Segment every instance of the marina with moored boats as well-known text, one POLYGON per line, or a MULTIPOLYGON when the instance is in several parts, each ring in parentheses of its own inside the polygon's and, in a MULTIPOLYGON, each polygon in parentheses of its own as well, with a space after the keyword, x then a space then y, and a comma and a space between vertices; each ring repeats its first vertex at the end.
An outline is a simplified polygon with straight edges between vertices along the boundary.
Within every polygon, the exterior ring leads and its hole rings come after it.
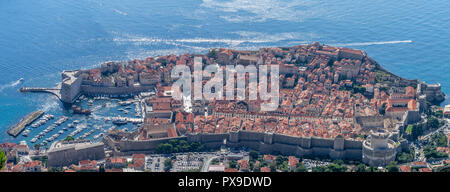
POLYGON ((134 98, 123 99, 102 97, 90 97, 80 96, 73 105, 65 109, 60 113, 52 111, 45 112, 45 115, 40 115, 30 122, 24 127, 19 139, 27 141, 42 148, 47 148, 52 143, 59 140, 63 140, 70 137, 76 140, 86 140, 100 141, 107 132, 116 129, 118 125, 122 131, 132 131, 136 130, 138 126, 142 124, 143 120, 141 116, 143 109, 138 97, 134 98))

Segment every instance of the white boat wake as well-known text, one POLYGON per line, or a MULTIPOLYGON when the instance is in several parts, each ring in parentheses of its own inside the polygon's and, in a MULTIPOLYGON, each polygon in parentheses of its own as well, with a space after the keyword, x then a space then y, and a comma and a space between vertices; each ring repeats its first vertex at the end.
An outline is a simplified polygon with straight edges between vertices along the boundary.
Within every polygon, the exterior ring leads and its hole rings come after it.
POLYGON ((11 88, 16 86, 20 84, 23 80, 24 79, 19 79, 19 80, 12 82, 11 83, 0 86, 0 92, 7 88, 11 88))
POLYGON ((113 11, 119 14, 124 16, 128 16, 128 13, 121 11, 117 9, 113 9, 113 11))

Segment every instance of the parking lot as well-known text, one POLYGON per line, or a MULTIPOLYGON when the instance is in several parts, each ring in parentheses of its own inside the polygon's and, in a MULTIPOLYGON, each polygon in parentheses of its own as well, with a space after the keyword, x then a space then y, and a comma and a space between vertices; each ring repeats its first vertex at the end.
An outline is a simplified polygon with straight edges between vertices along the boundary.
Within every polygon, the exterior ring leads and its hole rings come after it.
POLYGON ((167 157, 165 157, 161 155, 153 155, 151 156, 147 156, 146 159, 146 170, 153 172, 164 172, 164 162, 166 158, 167 157))

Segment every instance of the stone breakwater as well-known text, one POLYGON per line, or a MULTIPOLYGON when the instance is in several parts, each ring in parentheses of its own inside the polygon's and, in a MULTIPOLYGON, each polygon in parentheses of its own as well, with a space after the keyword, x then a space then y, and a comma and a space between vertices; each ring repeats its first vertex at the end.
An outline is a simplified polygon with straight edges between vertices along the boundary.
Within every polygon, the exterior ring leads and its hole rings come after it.
POLYGON ((33 122, 35 120, 44 114, 44 111, 40 111, 40 110, 31 113, 22 119, 21 119, 19 123, 12 127, 8 132, 10 135, 15 137, 21 133, 25 128, 27 126, 33 122))

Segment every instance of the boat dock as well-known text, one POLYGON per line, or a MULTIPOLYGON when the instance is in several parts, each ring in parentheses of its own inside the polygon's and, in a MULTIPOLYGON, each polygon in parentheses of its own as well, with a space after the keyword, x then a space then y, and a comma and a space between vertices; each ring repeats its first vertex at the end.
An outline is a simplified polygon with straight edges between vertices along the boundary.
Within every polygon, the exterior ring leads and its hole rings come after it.
POLYGON ((8 134, 15 137, 21 133, 26 126, 30 124, 38 118, 44 114, 44 111, 39 111, 41 110, 37 111, 36 111, 29 114, 27 116, 20 120, 20 122, 14 126, 9 130, 8 129, 8 134))

